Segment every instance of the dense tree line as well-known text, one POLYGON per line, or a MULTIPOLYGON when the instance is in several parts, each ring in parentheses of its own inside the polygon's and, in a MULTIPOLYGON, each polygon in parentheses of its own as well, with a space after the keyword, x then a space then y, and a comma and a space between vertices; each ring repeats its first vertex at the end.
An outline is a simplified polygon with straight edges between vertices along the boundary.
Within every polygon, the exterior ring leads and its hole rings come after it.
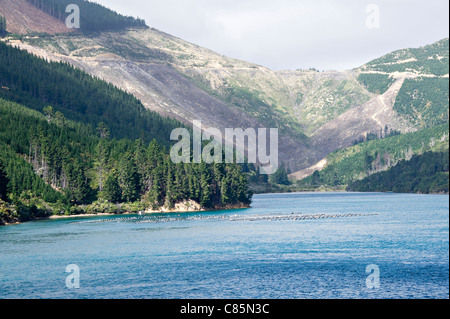
POLYGON ((387 125, 383 128, 385 129, 381 128, 379 132, 371 133, 367 133, 366 135, 362 136, 354 141, 352 145, 357 145, 362 143, 367 142, 374 140, 383 139, 399 135, 402 133, 398 130, 390 129, 387 125))
POLYGON ((378 173, 370 176, 362 180, 351 183, 346 190, 352 191, 371 192, 384 192, 415 193, 449 193, 449 152, 443 152, 438 153, 432 152, 427 152, 421 155, 414 155, 409 161, 403 160, 387 171, 378 173))
POLYGON ((112 137, 117 138, 142 139, 146 142, 156 139, 164 145, 168 147, 170 132, 175 128, 184 126, 176 120, 163 117, 156 113, 145 109, 138 99, 112 85, 90 75, 64 62, 58 63, 47 61, 0 42, 0 98, 10 100, 39 111, 51 104, 55 111, 62 113, 66 118, 80 122, 89 124, 94 128, 103 121, 109 128, 112 137))
MULTIPOLYGON (((100 126, 97 134, 77 123, 49 114, 51 110, 46 108, 45 115, 17 104, 0 99, 0 144, 0 160, 2 172, 6 172, 5 178, 1 177, 2 187, 8 179, 8 200, 15 202, 23 202, 30 198, 39 198, 52 207, 52 213, 69 213, 77 210, 79 205, 89 205, 99 200, 106 201, 112 204, 137 202, 139 209, 166 207, 173 208, 175 203, 190 200, 196 201, 204 208, 219 208, 231 205, 249 205, 251 198, 247 186, 247 179, 240 164, 208 164, 204 163, 173 164, 167 150, 154 140, 147 144, 140 139, 133 141, 127 139, 117 140, 101 134, 106 128, 100 126)), ((37 206, 41 208, 46 205, 37 206)))
POLYGON ((6 18, 4 16, 0 15, 0 37, 3 36, 5 36, 7 32, 6 29, 7 29, 6 18))
POLYGON ((95 212, 106 209, 110 212, 133 211, 164 206, 171 208, 178 202, 193 200, 206 209, 249 204, 251 199, 247 184, 247 177, 240 164, 173 164, 169 156, 170 134, 173 129, 183 127, 179 121, 161 117, 157 113, 146 110, 136 98, 65 63, 50 63, 20 50, 0 43, 0 139, 1 187, 7 183, 6 205, 3 199, 5 195, 2 188, 2 209, 9 212, 8 216, 16 214, 18 219, 25 219, 48 214, 95 212), (11 207, 3 209, 7 204, 11 207))
POLYGON ((333 188, 346 186, 357 180, 362 179, 370 175, 387 169, 403 159, 409 159, 415 154, 423 153, 428 151, 439 152, 448 151, 448 136, 449 124, 445 124, 438 126, 411 133, 396 135, 381 139, 379 138, 353 146, 349 148, 338 150, 332 153, 327 156, 327 165, 322 171, 318 171, 302 180, 296 182, 300 190, 309 190, 321 187, 333 188))
POLYGON ((145 21, 141 19, 128 16, 124 16, 101 5, 96 3, 83 0, 25 0, 55 18, 64 22, 65 22, 67 16, 66 9, 68 5, 73 4, 78 6, 80 10, 80 29, 84 32, 90 32, 113 31, 133 27, 146 27, 145 21))

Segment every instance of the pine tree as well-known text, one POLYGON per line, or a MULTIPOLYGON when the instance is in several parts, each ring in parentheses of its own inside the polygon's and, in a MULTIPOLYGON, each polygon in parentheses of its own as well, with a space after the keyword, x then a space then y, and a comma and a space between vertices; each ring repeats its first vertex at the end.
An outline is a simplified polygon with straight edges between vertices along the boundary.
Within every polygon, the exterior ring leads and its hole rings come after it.
POLYGON ((290 180, 289 182, 288 175, 286 169, 284 165, 281 165, 275 173, 271 175, 270 180, 272 183, 284 185, 290 185, 290 180))
POLYGON ((3 165, 4 164, 0 163, 0 200, 2 200, 6 201, 7 199, 7 193, 9 180, 7 176, 6 172, 3 167, 3 165))
POLYGON ((52 120, 55 114, 54 115, 54 110, 52 106, 46 106, 45 108, 44 106, 43 112, 44 110, 44 114, 47 118, 47 122, 50 123, 52 120))
POLYGON ((164 206, 169 209, 174 207, 175 201, 175 194, 174 185, 173 170, 172 163, 169 159, 167 162, 166 184, 166 188, 165 201, 164 206))
POLYGON ((163 196, 162 191, 162 185, 161 179, 160 168, 155 168, 152 172, 151 188, 150 189, 146 195, 146 201, 150 207, 154 210, 155 210, 162 206, 162 200, 163 196))
POLYGON ((104 188, 102 194, 103 198, 108 201, 112 203, 119 203, 121 200, 121 190, 119 184, 118 179, 115 172, 113 172, 113 173, 109 175, 105 182, 104 188))
POLYGON ((6 31, 7 28, 6 19, 4 16, 0 15, 0 36, 5 36, 7 32, 6 31))
POLYGON ((118 178, 120 187, 122 191, 122 200, 126 202, 132 202, 137 200, 139 196, 139 179, 136 167, 131 152, 126 152, 119 162, 118 173, 118 178))
POLYGON ((100 137, 100 138, 105 139, 109 137, 110 133, 110 131, 106 124, 104 122, 100 122, 97 127, 97 131, 100 137))
POLYGON ((103 191, 104 183, 106 177, 107 169, 107 165, 108 153, 106 144, 104 140, 101 140, 98 144, 96 150, 96 157, 95 166, 97 174, 99 188, 100 192, 103 191))
POLYGON ((138 177, 139 179, 140 191, 143 195, 148 190, 150 186, 149 181, 149 176, 148 171, 149 165, 145 147, 143 142, 140 138, 134 142, 134 160, 137 170, 138 177))
POLYGON ((85 173, 85 169, 81 163, 79 159, 75 159, 73 163, 69 163, 65 168, 66 173, 68 177, 68 187, 65 192, 74 204, 84 204, 88 202, 88 198, 90 194, 89 187, 89 182, 87 177, 85 173))
POLYGON ((201 206, 207 208, 211 208, 213 205, 212 198, 211 185, 210 187, 211 179, 211 175, 207 166, 203 161, 200 165, 200 204, 201 206))
POLYGON ((220 183, 221 187, 221 193, 220 191, 221 199, 221 205, 226 205, 230 203, 231 195, 231 191, 229 183, 229 177, 224 177, 220 183))

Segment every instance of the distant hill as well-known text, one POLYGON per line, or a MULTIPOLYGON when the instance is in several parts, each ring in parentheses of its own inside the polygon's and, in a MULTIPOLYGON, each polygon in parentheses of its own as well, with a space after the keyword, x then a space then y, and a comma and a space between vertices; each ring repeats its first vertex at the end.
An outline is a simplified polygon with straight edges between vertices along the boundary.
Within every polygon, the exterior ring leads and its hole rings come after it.
POLYGON ((413 155, 410 160, 403 160, 387 171, 374 174, 359 181, 351 183, 347 188, 348 191, 369 192, 386 192, 430 194, 431 193, 449 193, 449 152, 443 152, 439 153, 427 152, 420 155, 413 155))
MULTIPOLYGON (((202 120, 203 128, 214 127, 223 131, 227 128, 279 128, 279 161, 295 176, 307 176, 314 173, 316 167, 327 169, 332 163, 328 160, 335 152, 355 150, 354 141, 365 141, 384 132, 386 128, 403 136, 426 129, 432 129, 448 123, 448 38, 423 47, 397 50, 353 70, 341 71, 296 70, 274 71, 252 63, 227 57, 152 28, 138 27, 128 28, 127 23, 133 20, 121 17, 117 21, 108 9, 99 7, 91 12, 104 12, 112 24, 118 21, 120 33, 115 29, 108 31, 50 35, 7 37, 4 41, 48 60, 67 63, 132 95, 147 109, 182 122, 189 127, 194 120, 202 120)), ((336 180, 344 186, 356 177, 347 178, 351 172, 364 179, 366 173, 377 173, 377 169, 366 171, 359 166, 356 170, 340 170, 336 180)), ((384 154, 386 139, 372 144, 370 156, 384 154)), ((36 0, 35 3, 66 4, 65 0, 36 0)), ((110 104, 94 109, 106 116, 110 104)), ((124 126, 111 119, 109 125, 112 130, 115 125, 124 126)), ((94 117, 85 119, 98 122, 98 114, 94 112, 94 117)), ((16 98, 26 98, 27 94, 21 95, 16 92, 16 98)), ((129 130, 136 137, 137 127, 129 130)), ((61 20, 57 12, 50 13, 61 20)), ((7 20, 12 18, 10 13, 5 15, 7 20)), ((393 163, 403 158, 395 157, 393 163)))
POLYGON ((365 85, 371 92, 381 94, 393 83, 398 74, 405 73, 406 79, 395 100, 394 110, 405 117, 413 124, 420 128, 433 126, 448 122, 449 97, 449 39, 447 38, 432 44, 419 48, 404 49, 395 51, 368 63, 360 68, 359 81, 365 85))
POLYGON ((370 175, 385 171, 394 166, 402 160, 409 160, 414 155, 418 155, 427 152, 444 152, 449 150, 449 124, 442 125, 412 133, 398 135, 382 139, 378 139, 356 145, 352 147, 336 151, 328 155, 326 159, 327 165, 322 169, 316 170, 312 175, 297 182, 300 188, 305 189, 312 189, 321 187, 330 188, 342 188, 352 183, 365 178, 370 175))
POLYGON ((449 74, 449 39, 447 38, 419 48, 410 48, 398 50, 371 61, 360 67, 361 71, 368 72, 370 71, 386 73, 390 74, 396 72, 408 72, 425 75, 444 76, 449 74))

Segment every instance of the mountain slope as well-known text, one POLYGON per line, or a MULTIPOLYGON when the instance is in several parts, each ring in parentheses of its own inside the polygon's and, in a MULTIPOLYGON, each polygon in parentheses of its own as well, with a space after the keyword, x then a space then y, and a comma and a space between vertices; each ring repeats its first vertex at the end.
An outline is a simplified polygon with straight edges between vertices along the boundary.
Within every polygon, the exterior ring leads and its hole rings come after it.
MULTIPOLYGON (((314 74, 298 71, 288 76, 285 72, 278 73, 257 65, 228 58, 155 30, 149 30, 133 30, 117 33, 105 33, 89 37, 80 36, 25 39, 21 42, 11 42, 48 59, 68 62, 131 93, 141 100, 144 106, 161 114, 170 116, 189 124, 194 120, 200 119, 206 127, 226 128, 277 127, 280 131, 280 160, 285 163, 294 171, 311 165, 319 161, 329 148, 319 149, 310 147, 310 134, 319 125, 315 124, 308 124, 310 118, 300 111, 304 105, 310 106, 309 114, 318 118, 314 122, 321 125, 370 98, 370 93, 357 82, 353 77, 332 72, 321 74, 314 74), (316 81, 320 81, 321 92, 314 96, 308 85, 317 86, 316 81), (317 107, 314 101, 322 98, 324 103, 317 107), (302 87, 297 87, 297 81, 306 82, 302 87), (303 105, 298 99, 303 94, 303 105), (339 101, 336 103, 326 101, 339 101)), ((355 134, 361 135, 362 131, 355 134)))
POLYGON ((73 31, 72 29, 68 29, 64 23, 46 14, 29 3, 25 0, 0 0, 0 15, 6 16, 7 27, 7 31, 14 34, 42 33, 52 34, 63 33, 69 33, 73 31))
POLYGON ((408 90, 405 95, 404 85, 423 77, 448 80, 448 72, 440 70, 448 64, 448 41, 444 40, 425 48, 400 50, 353 70, 341 72, 289 71, 276 72, 255 64, 229 58, 154 29, 130 29, 117 32, 105 32, 88 36, 80 34, 64 36, 29 38, 9 42, 50 60, 65 61, 113 84, 136 96, 146 108, 177 119, 191 126, 193 120, 202 120, 204 127, 228 128, 277 127, 280 131, 280 160, 292 171, 304 169, 316 164, 332 151, 351 146, 353 141, 382 130, 387 126, 392 130, 405 133, 448 122, 448 101, 442 101, 445 92, 438 98, 439 106, 435 108, 436 100, 429 100, 425 93, 418 99, 408 90), (435 122, 431 120, 437 113, 439 121, 435 122), (430 112, 430 101, 434 104, 430 112))
POLYGON ((30 55, 26 52, 0 42, 0 97, 22 104, 39 111, 50 104, 57 111, 62 112, 68 119, 85 122, 95 128, 102 122, 108 126, 112 136, 118 138, 142 139, 147 142, 156 139, 163 145, 168 146, 169 142, 167 137, 174 128, 180 127, 181 123, 171 119, 167 119, 156 113, 145 109, 141 103, 134 96, 118 89, 112 85, 95 78, 65 63, 48 62, 44 60, 30 55))
POLYGON ((403 73, 408 72, 417 75, 424 75, 442 77, 448 77, 449 71, 449 39, 447 38, 419 48, 410 48, 398 50, 371 61, 360 68, 361 72, 374 72, 382 74, 392 74, 396 72, 403 73))
POLYGON ((449 146, 449 123, 411 133, 398 135, 366 142, 347 148, 333 152, 326 157, 326 165, 316 168, 309 177, 299 176, 302 180, 297 182, 300 187, 304 189, 309 189, 323 186, 329 188, 346 186, 351 183, 365 178, 371 175, 387 170, 403 160, 409 160, 414 155, 418 155, 428 152, 448 152, 449 146))
POLYGON ((387 171, 374 174, 362 180, 351 183, 346 189, 350 191, 381 192, 420 193, 424 194, 435 193, 449 193, 449 151, 440 153, 428 152, 421 155, 413 155, 409 161, 403 160, 387 171))
POLYGON ((240 164, 173 163, 165 146, 169 146, 168 136, 173 128, 183 126, 180 122, 165 118, 144 108, 134 97, 65 63, 48 62, 0 42, 0 224, 17 220, 22 221, 53 214, 66 214, 114 212, 135 212, 144 210, 173 209, 176 204, 187 205, 201 209, 248 207, 252 195, 248 192, 246 176, 240 164), (111 131, 104 123, 111 124, 111 131), (23 102, 26 106, 15 102, 23 102))
POLYGON ((449 40, 448 38, 420 48, 404 49, 393 52, 370 62, 358 69, 360 76, 360 80, 370 87, 375 85, 381 82, 389 86, 396 79, 403 78, 404 82, 396 97, 393 108, 396 113, 407 119, 412 125, 418 129, 446 123, 448 122, 449 70, 449 40))
MULTIPOLYGON (((302 133, 291 127, 296 123, 290 123, 278 117, 277 112, 270 114, 261 113, 259 117, 244 112, 238 107, 229 105, 226 101, 202 88, 187 72, 172 62, 178 56, 173 52, 158 48, 146 48, 148 35, 155 39, 168 37, 157 30, 136 30, 123 33, 104 33, 89 38, 82 36, 26 39, 26 45, 22 42, 12 42, 33 53, 54 61, 66 61, 82 69, 131 93, 141 100, 145 107, 158 113, 179 119, 188 125, 192 125, 193 120, 202 120, 205 128, 212 127, 221 129, 228 128, 238 128, 279 127, 284 133, 280 139, 280 156, 282 160, 296 165, 290 154, 293 149, 299 159, 305 148, 305 140, 302 133), (132 40, 141 35, 142 40, 132 40)), ((218 58, 222 61, 227 59, 207 50, 199 50, 203 57, 218 58)), ((244 101, 250 105, 269 105, 257 98, 253 99, 244 96, 244 101)), ((252 65, 242 62, 242 69, 253 70, 252 65)), ((242 105, 239 101, 233 103, 242 105)))

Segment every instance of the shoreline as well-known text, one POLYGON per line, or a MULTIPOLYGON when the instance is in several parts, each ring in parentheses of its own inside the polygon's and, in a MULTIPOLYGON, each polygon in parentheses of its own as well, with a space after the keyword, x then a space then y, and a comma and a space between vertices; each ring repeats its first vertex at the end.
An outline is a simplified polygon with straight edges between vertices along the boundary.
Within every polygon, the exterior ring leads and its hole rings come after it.
MULTIPOLYGON (((180 213, 180 214, 209 212, 216 211, 242 209, 246 209, 251 208, 251 205, 244 205, 242 203, 234 205, 230 205, 223 207, 211 209, 199 208, 197 207, 193 208, 191 207, 187 208, 184 206, 185 209, 180 208, 176 208, 168 210, 163 207, 158 210, 148 210, 142 211, 144 215, 149 214, 167 214, 180 213)), ((1 224, 0 226, 10 226, 19 225, 27 222, 45 220, 70 219, 73 218, 96 217, 138 215, 138 212, 127 212, 123 213, 109 213, 89 214, 67 215, 52 215, 44 217, 38 217, 22 222, 19 221, 1 224)), ((294 194, 317 193, 360 193, 364 194, 368 193, 385 194, 399 194, 422 195, 432 195, 449 196, 449 193, 433 193, 429 194, 415 193, 405 193, 383 192, 360 192, 341 190, 318 190, 314 191, 309 191, 278 192, 264 193, 259 193, 254 195, 283 194, 294 194)))
MULTIPOLYGON (((226 210, 245 209, 251 208, 251 205, 245 205, 240 203, 235 205, 228 205, 223 207, 210 209, 203 208, 187 209, 176 208, 170 209, 165 209, 164 207, 159 210, 148 210, 142 211, 142 215, 163 214, 171 214, 178 213, 180 214, 197 213, 226 210)), ((10 226, 19 225, 28 222, 36 221, 55 220, 70 219, 74 218, 95 217, 119 216, 134 215, 138 215, 138 212, 126 212, 122 213, 110 213, 88 214, 66 215, 52 215, 44 217, 37 217, 30 220, 25 221, 21 222, 20 221, 8 223, 0 224, 0 226, 10 226)))

